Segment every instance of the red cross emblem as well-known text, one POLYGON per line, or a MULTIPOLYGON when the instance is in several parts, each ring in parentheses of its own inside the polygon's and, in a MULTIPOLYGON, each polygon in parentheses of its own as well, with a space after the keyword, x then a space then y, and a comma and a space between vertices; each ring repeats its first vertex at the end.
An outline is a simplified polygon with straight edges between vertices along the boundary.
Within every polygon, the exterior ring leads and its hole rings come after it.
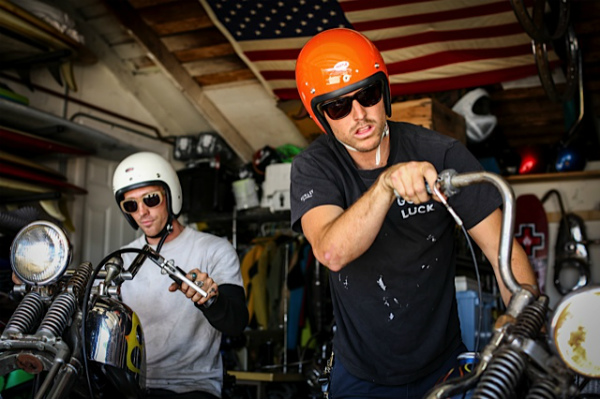
POLYGON ((537 232, 534 224, 520 224, 518 232, 514 235, 517 240, 523 247, 529 258, 530 257, 537 257, 537 251, 542 250, 545 246, 545 234, 537 232))

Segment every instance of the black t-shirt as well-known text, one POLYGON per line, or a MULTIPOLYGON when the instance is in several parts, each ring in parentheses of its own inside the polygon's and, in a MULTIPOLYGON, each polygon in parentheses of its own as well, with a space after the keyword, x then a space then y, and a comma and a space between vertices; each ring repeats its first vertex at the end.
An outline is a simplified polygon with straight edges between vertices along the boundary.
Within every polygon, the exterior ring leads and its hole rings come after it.
MULTIPOLYGON (((365 253, 339 271, 330 273, 330 283, 337 329, 334 339, 336 358, 356 377, 381 384, 396 385, 411 382, 434 371, 461 342, 454 287, 454 221, 442 204, 432 200, 418 206, 399 198, 391 207, 376 240, 365 253)), ((410 161, 428 161, 440 172, 447 169, 463 172, 481 170, 481 166, 462 144, 448 137, 415 125, 387 121, 390 128, 390 154, 386 167, 366 171, 356 169, 346 149, 331 136, 321 136, 293 160, 291 175, 291 199, 292 227, 301 232, 300 218, 309 210, 317 206, 329 204, 347 209, 366 191, 384 169, 393 164, 410 161)), ((501 198, 494 187, 488 184, 478 184, 464 188, 448 200, 469 230, 501 205, 501 198)))

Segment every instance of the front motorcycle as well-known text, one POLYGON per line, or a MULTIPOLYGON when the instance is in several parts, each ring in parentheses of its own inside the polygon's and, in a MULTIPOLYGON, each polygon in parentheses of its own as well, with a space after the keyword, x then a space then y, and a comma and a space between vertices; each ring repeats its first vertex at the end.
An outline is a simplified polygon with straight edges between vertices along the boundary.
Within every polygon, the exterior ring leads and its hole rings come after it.
MULTIPOLYGON (((600 318, 596 313, 600 308, 600 286, 590 286, 577 290, 562 298, 554 310, 550 308, 548 297, 543 295, 537 298, 517 282, 512 272, 510 262, 512 251, 515 214, 513 189, 499 176, 486 172, 458 174, 451 170, 440 173, 436 194, 443 192, 446 197, 452 196, 461 188, 472 184, 491 183, 498 189, 503 197, 504 212, 498 258, 501 277, 505 285, 513 295, 504 314, 497 319, 491 340, 478 355, 478 363, 472 372, 460 378, 448 381, 434 388, 426 395, 427 399, 462 397, 503 399, 514 398, 541 399, 599 397, 595 394, 589 395, 582 393, 589 382, 600 378, 600 318)), ((460 227, 462 223, 444 198, 442 201, 453 215, 460 227)))
POLYGON ((137 314, 119 299, 121 285, 133 279, 146 259, 150 259, 177 283, 185 282, 202 295, 207 296, 205 292, 186 277, 185 272, 147 246, 142 249, 126 248, 111 253, 94 268, 90 262, 84 262, 74 269, 68 269, 72 252, 71 244, 65 232, 54 223, 37 220, 19 231, 12 243, 10 259, 14 274, 23 283, 14 286, 13 293, 23 296, 0 336, 0 377, 18 371, 34 376, 33 399, 89 398, 141 398, 145 391, 145 371, 146 367, 143 329, 137 314), (125 269, 121 255, 126 252, 139 253, 132 263, 125 269))
POLYGON ((144 389, 145 363, 143 330, 135 312, 118 299, 120 284, 135 277, 135 270, 124 270, 122 260, 119 255, 107 257, 95 271, 90 262, 84 262, 73 270, 67 270, 73 249, 64 231, 54 224, 46 221, 37 221, 26 226, 16 235, 11 247, 11 265, 15 274, 23 283, 14 286, 13 293, 24 295, 6 325, 0 339, 0 375, 6 375, 16 370, 22 370, 34 376, 33 397, 54 399, 70 397, 102 398, 101 392, 120 391, 123 397, 132 398, 139 397, 144 389))

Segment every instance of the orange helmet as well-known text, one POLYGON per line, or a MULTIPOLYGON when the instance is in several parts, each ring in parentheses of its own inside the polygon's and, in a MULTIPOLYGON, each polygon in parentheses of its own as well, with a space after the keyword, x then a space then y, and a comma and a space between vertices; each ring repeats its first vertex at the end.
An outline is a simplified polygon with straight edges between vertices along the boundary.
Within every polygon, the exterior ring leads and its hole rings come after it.
POLYGON ((391 107, 389 78, 386 66, 380 53, 371 41, 363 35, 354 30, 343 28, 335 28, 317 34, 306 43, 298 57, 295 70, 297 87, 302 101, 309 114, 325 133, 332 134, 331 129, 318 105, 327 100, 344 95, 348 93, 369 85, 377 81, 381 81, 384 88, 383 95, 387 117, 391 116, 391 107))

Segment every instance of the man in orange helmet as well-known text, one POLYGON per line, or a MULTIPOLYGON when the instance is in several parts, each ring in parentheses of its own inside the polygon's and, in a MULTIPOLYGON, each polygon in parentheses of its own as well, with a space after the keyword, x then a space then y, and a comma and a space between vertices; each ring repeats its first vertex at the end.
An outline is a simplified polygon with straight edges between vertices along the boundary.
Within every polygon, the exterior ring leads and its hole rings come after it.
MULTIPOLYGON (((440 170, 451 169, 461 172, 481 170, 481 166, 460 142, 422 127, 386 120, 391 114, 390 85, 386 65, 373 43, 356 31, 340 28, 326 31, 315 36, 304 46, 297 60, 296 81, 301 98, 310 115, 325 133, 294 159, 291 175, 291 203, 293 228, 303 233, 311 244, 316 258, 329 269, 336 330, 333 343, 335 358, 330 387, 331 397, 420 398, 457 363, 457 355, 466 350, 461 338, 454 287, 454 220, 439 201, 428 194, 425 182, 433 188, 440 170)), ((450 199, 451 204, 494 268, 504 301, 508 302, 510 293, 501 282, 497 260, 501 222, 501 198, 491 185, 472 185, 450 199)), ((535 276, 521 247, 514 245, 512 268, 518 282, 535 286, 535 276)))

